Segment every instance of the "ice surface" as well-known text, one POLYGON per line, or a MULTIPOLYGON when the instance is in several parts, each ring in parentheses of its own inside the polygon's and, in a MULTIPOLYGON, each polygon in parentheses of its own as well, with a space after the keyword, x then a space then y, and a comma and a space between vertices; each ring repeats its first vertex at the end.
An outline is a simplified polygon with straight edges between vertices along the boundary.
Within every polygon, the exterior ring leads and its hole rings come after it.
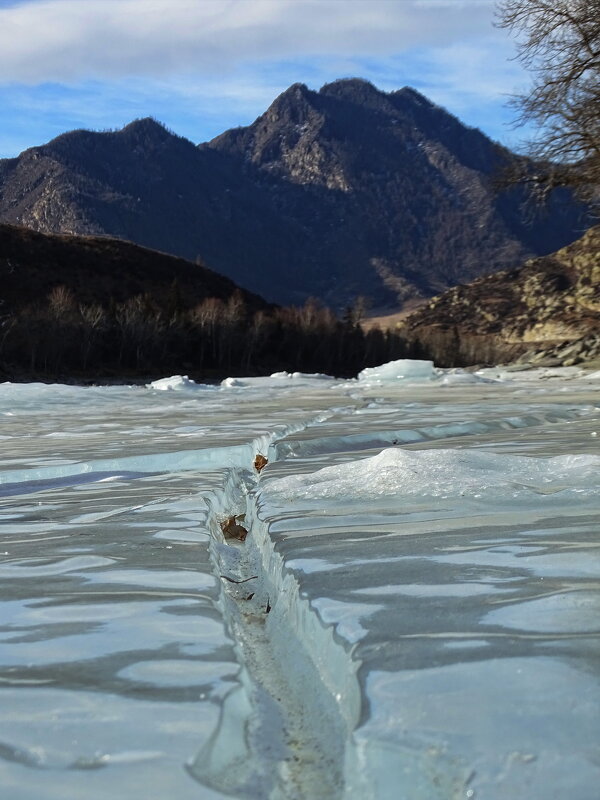
POLYGON ((442 371, 441 382, 442 385, 460 385, 487 382, 495 382, 497 379, 477 373, 459 369, 450 369, 442 371))
POLYGON ((0 571, 3 585, 0 606, 0 684, 3 714, 0 720, 0 781, 3 796, 23 800, 128 797, 217 798, 222 793, 200 785, 184 765, 202 749, 217 727, 223 699, 239 689, 239 664, 219 606, 220 582, 209 554, 209 497, 223 489, 233 469, 251 470, 256 450, 267 449, 272 438, 330 413, 329 408, 347 401, 345 388, 332 396, 328 381, 310 380, 327 388, 327 393, 312 392, 293 405, 279 400, 276 390, 259 385, 240 394, 197 385, 180 375, 143 387, 90 387, 1 384, 0 409, 5 444, 0 464, 0 571))
POLYGON ((404 495, 418 495, 427 497, 474 496, 488 502, 492 496, 501 495, 508 499, 516 497, 518 493, 547 493, 575 490, 579 493, 594 493, 600 496, 600 456, 586 455, 566 455, 546 459, 453 449, 410 451, 399 448, 389 448, 372 457, 324 468, 316 472, 284 478, 269 483, 269 497, 283 502, 304 499, 325 499, 376 500, 380 497, 397 497, 400 501, 404 495))
MULTIPOLYGON (((260 626, 291 685, 278 693, 324 737, 321 752, 335 754, 334 787, 325 797, 372 800, 528 797, 588 800, 596 794, 600 773, 595 747, 600 738, 599 619, 598 381, 578 368, 524 372, 498 368, 471 374, 436 369, 428 362, 399 362, 347 382, 291 372, 262 378, 234 378, 210 388, 176 375, 143 387, 0 384, 3 451, 0 460, 0 784, 7 799, 41 800, 181 798, 262 797, 233 780, 244 758, 261 759, 272 746, 283 774, 316 769, 298 744, 275 743, 263 730, 263 749, 247 747, 259 693, 252 691, 251 664, 240 664, 215 559, 230 569, 257 566, 272 609, 260 626), (211 546, 220 518, 246 511, 247 542, 211 546), (259 477, 251 463, 258 450, 270 458, 259 477)), ((246 765, 248 776, 265 769, 263 762, 246 765)))
POLYGON ((222 388, 249 388, 266 390, 280 390, 284 386, 295 389, 299 387, 309 387, 314 386, 319 383, 332 384, 338 383, 334 377, 318 373, 310 373, 292 372, 275 372, 268 377, 246 377, 242 378, 232 377, 228 377, 221 382, 222 388))
POLYGON ((547 655, 478 656, 446 665, 423 665, 394 672, 372 671, 368 679, 368 693, 377 710, 357 736, 365 761, 375 756, 378 771, 356 776, 357 796, 375 782, 375 797, 455 798, 562 797, 592 798, 599 770, 592 757, 598 738, 598 676, 580 673, 571 660, 547 655), (393 752, 376 753, 382 742, 396 743, 397 769, 386 773, 393 752), (565 722, 575 718, 576 725, 565 722))
POLYGON ((372 604, 365 604, 361 607, 359 603, 348 604, 328 597, 312 599, 311 606, 317 610, 320 618, 327 624, 335 624, 337 633, 349 642, 355 644, 369 632, 360 623, 361 617, 370 616, 385 607, 372 604))
MULTIPOLYGON (((599 455, 592 435, 599 421, 586 376, 543 373, 534 378, 493 373, 496 383, 447 386, 452 395, 430 402, 439 385, 391 390, 365 406, 363 414, 333 416, 317 427, 294 434, 276 445, 282 459, 263 476, 258 496, 258 516, 268 527, 276 549, 323 622, 351 647, 363 699, 363 716, 347 749, 345 797, 379 798, 529 797, 572 796, 587 800, 600 775, 600 770, 586 742, 600 740, 600 683, 591 664, 598 651, 600 597, 597 580, 600 570, 597 540, 599 455), (415 438, 381 450, 382 430, 401 431, 389 426, 394 403, 415 438), (573 696, 580 698, 572 717, 568 709, 573 696), (567 384, 580 381, 557 403, 567 384), (376 447, 363 458, 355 449, 376 447), (460 445, 450 448, 443 435, 460 445)), ((326 644, 313 632, 315 660, 326 644)))
POLYGON ((328 381, 335 380, 332 376, 321 373, 313 373, 289 372, 283 371, 281 372, 272 373, 271 377, 274 378, 308 381, 313 380, 326 380, 328 381))

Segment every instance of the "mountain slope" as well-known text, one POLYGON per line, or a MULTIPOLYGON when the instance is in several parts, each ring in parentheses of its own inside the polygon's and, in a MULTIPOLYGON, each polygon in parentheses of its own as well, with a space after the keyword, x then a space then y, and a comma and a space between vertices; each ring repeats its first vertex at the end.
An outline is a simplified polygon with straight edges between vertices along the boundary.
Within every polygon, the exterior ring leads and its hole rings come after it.
POLYGON ((262 298, 240 289, 229 279, 206 268, 175 257, 120 240, 96 236, 49 235, 12 225, 0 224, 0 274, 2 278, 0 313, 14 312, 36 303, 44 304, 53 289, 62 286, 70 290, 78 303, 107 305, 113 302, 123 302, 138 295, 146 295, 160 308, 175 304, 180 309, 192 308, 210 296, 226 301, 238 292, 250 310, 265 310, 269 306, 262 298))
POLYGON ((575 242, 551 255, 529 260, 519 268, 500 272, 478 279, 467 285, 454 287, 411 314, 405 320, 401 330, 413 341, 417 341, 439 362, 458 366, 482 362, 497 363, 518 358, 527 361, 569 365, 600 358, 600 226, 596 226, 575 242))
POLYGON ((136 121, 119 132, 97 133, 76 130, 0 164, 0 221, 22 224, 40 231, 114 235, 194 260, 197 255, 239 283, 280 302, 300 302, 314 294, 339 307, 361 294, 370 295, 375 305, 395 305, 399 296, 428 295, 486 272, 518 264, 528 256, 550 252, 572 241, 585 225, 581 212, 566 196, 557 198, 545 217, 523 225, 522 198, 517 192, 497 198, 489 188, 489 177, 506 153, 480 132, 463 126, 458 120, 410 88, 384 94, 365 81, 352 79, 327 84, 317 93, 298 83, 286 91, 250 126, 229 131, 198 148, 149 119, 136 121))
POLYGON ((109 237, 44 234, 22 227, 0 224, 0 376, 5 380, 132 379, 173 375, 185 371, 199 379, 258 374, 295 370, 344 375, 356 374, 360 369, 405 354, 405 344, 398 336, 364 335, 359 328, 337 319, 329 310, 312 304, 302 309, 275 307, 260 297, 238 288, 231 280, 195 263, 109 237))

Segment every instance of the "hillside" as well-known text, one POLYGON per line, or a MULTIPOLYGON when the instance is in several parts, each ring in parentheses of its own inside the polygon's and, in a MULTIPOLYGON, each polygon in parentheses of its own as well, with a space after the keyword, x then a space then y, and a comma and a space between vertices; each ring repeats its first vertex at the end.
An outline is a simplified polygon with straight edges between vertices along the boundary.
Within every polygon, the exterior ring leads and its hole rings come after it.
POLYGON ((574 243, 549 256, 529 260, 520 268, 499 272, 453 288, 432 300, 408 316, 399 330, 411 340, 429 352, 440 363, 458 366, 477 363, 496 363, 519 360, 523 363, 558 365, 571 365, 600 359, 600 226, 596 226, 574 243))
POLYGON ((192 308, 207 298, 216 298, 226 301, 237 292, 252 310, 266 309, 269 305, 258 296, 240 289, 229 279, 205 267, 124 241, 107 237, 56 235, 43 234, 18 226, 0 224, 0 274, 2 278, 2 312, 13 311, 38 303, 44 303, 52 290, 60 286, 70 289, 78 303, 107 305, 112 302, 122 302, 139 295, 145 295, 160 307, 175 306, 180 310, 192 308))
POLYGON ((332 312, 313 301, 301 309, 275 306, 206 267, 124 241, 106 237, 42 234, 22 227, 0 224, 0 274, 3 283, 0 298, 0 378, 4 380, 136 380, 185 373, 202 380, 239 374, 267 374, 285 370, 351 375, 363 368, 406 354, 405 344, 396 334, 363 333, 357 324, 338 320, 332 312))
POLYGON ((197 147, 150 119, 138 120, 116 132, 73 131, 11 159, 0 161, 0 221, 24 225, 43 232, 115 236, 193 260, 200 256, 215 269, 275 302, 298 303, 313 295, 340 309, 362 294, 379 307, 393 307, 405 298, 430 295, 488 272, 517 265, 529 256, 549 253, 574 240, 587 225, 582 212, 566 195, 557 195, 544 216, 525 223, 520 192, 496 196, 489 187, 490 175, 509 154, 477 130, 470 128, 414 90, 407 88, 385 94, 364 80, 350 79, 327 84, 317 93, 298 83, 288 89, 251 126, 229 130, 210 142, 197 147))

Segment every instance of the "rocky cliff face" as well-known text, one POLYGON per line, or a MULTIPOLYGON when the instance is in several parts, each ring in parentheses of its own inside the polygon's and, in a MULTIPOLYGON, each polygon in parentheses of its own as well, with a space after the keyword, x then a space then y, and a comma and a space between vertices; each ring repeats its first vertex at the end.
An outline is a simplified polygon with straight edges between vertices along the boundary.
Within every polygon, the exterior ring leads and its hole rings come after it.
POLYGON ((375 305, 393 306, 406 297, 430 295, 454 284, 491 271, 516 265, 529 256, 549 252, 573 240, 583 225, 582 212, 564 196, 557 197, 547 214, 530 225, 524 224, 519 193, 497 197, 489 187, 490 175, 507 154, 478 131, 472 130, 410 88, 384 94, 366 81, 355 79, 332 82, 316 93, 300 83, 288 88, 252 126, 231 130, 198 148, 149 119, 138 121, 117 132, 101 133, 74 131, 0 164, 0 221, 22 224, 40 231, 114 235, 190 259, 198 257, 244 286, 280 302, 300 302, 313 294, 340 308, 360 294, 369 295, 375 305))
POLYGON ((496 363, 518 359, 523 363, 571 365, 600 358, 600 226, 596 226, 574 243, 549 256, 528 260, 522 267, 481 278, 465 286, 457 286, 430 301, 407 318, 403 328, 409 337, 431 351, 438 361, 460 365, 485 362, 496 363))
POLYGON ((340 286, 378 298, 409 297, 417 294, 430 295, 457 282, 519 262, 532 253, 550 252, 570 240, 562 238, 567 227, 576 230, 578 211, 558 198, 548 216, 529 226, 523 223, 519 195, 497 197, 490 189, 490 177, 507 154, 478 131, 471 129, 412 89, 383 94, 366 81, 355 79, 329 83, 316 94, 299 83, 288 89, 254 125, 225 133, 207 145, 243 165, 244 172, 260 182, 270 179, 275 202, 286 216, 304 220, 310 235, 300 252, 305 264, 321 265, 321 292, 332 298, 340 286))

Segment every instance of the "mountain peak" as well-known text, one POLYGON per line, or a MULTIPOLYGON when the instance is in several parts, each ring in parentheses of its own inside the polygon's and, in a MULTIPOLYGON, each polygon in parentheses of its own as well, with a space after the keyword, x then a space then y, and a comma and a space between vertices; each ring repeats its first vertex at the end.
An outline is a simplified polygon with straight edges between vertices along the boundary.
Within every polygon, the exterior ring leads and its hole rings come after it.
POLYGON ((435 106, 435 104, 419 91, 410 86, 406 86, 390 93, 390 97, 397 99, 404 99, 414 104, 430 108, 435 106))
POLYGON ((174 136, 166 127, 164 124, 152 117, 139 118, 134 120, 122 128, 119 132, 121 135, 156 139, 161 141, 174 136))
POLYGON ((297 99, 305 99, 312 93, 309 89, 306 84, 300 82, 296 82, 286 89, 279 97, 287 97, 297 99))
POLYGON ((22 155, 30 158, 37 159, 42 151, 47 152, 51 151, 55 154, 72 154, 76 151, 87 152, 91 148, 98 147, 101 141, 108 145, 107 141, 116 138, 127 146, 150 145, 159 145, 170 139, 183 140, 171 132, 161 123, 151 117, 147 117, 134 120, 118 131, 97 131, 86 129, 76 129, 61 134, 51 140, 47 144, 28 149, 22 155))
POLYGON ((315 91, 300 83, 292 84, 253 124, 226 132, 202 146, 201 154, 189 140, 174 135, 153 118, 137 119, 118 132, 73 132, 12 162, 0 162, 0 221, 13 222, 48 231, 109 234, 194 259, 198 253, 220 271, 274 300, 297 303, 314 294, 341 308, 360 294, 369 295, 378 306, 417 294, 428 295, 488 271, 514 266, 528 256, 555 250, 572 239, 582 223, 579 208, 565 200, 549 205, 546 218, 525 225, 520 210, 522 195, 516 192, 498 199, 488 187, 490 174, 504 156, 490 140, 411 88, 388 93, 359 78, 345 78, 315 91))
POLYGON ((318 94, 326 102, 330 100, 352 104, 357 107, 361 107, 366 111, 382 112, 388 115, 394 107, 390 104, 390 95, 378 89, 369 81, 359 78, 344 78, 324 85, 318 94))
POLYGON ((276 98, 263 116, 272 123, 279 120, 285 120, 297 124, 305 122, 313 107, 311 101, 315 94, 304 83, 295 83, 276 98))
POLYGON ((355 77, 351 78, 343 78, 324 84, 318 93, 324 95, 337 96, 353 98, 359 98, 371 96, 380 96, 386 94, 376 88, 370 81, 360 78, 355 77))

